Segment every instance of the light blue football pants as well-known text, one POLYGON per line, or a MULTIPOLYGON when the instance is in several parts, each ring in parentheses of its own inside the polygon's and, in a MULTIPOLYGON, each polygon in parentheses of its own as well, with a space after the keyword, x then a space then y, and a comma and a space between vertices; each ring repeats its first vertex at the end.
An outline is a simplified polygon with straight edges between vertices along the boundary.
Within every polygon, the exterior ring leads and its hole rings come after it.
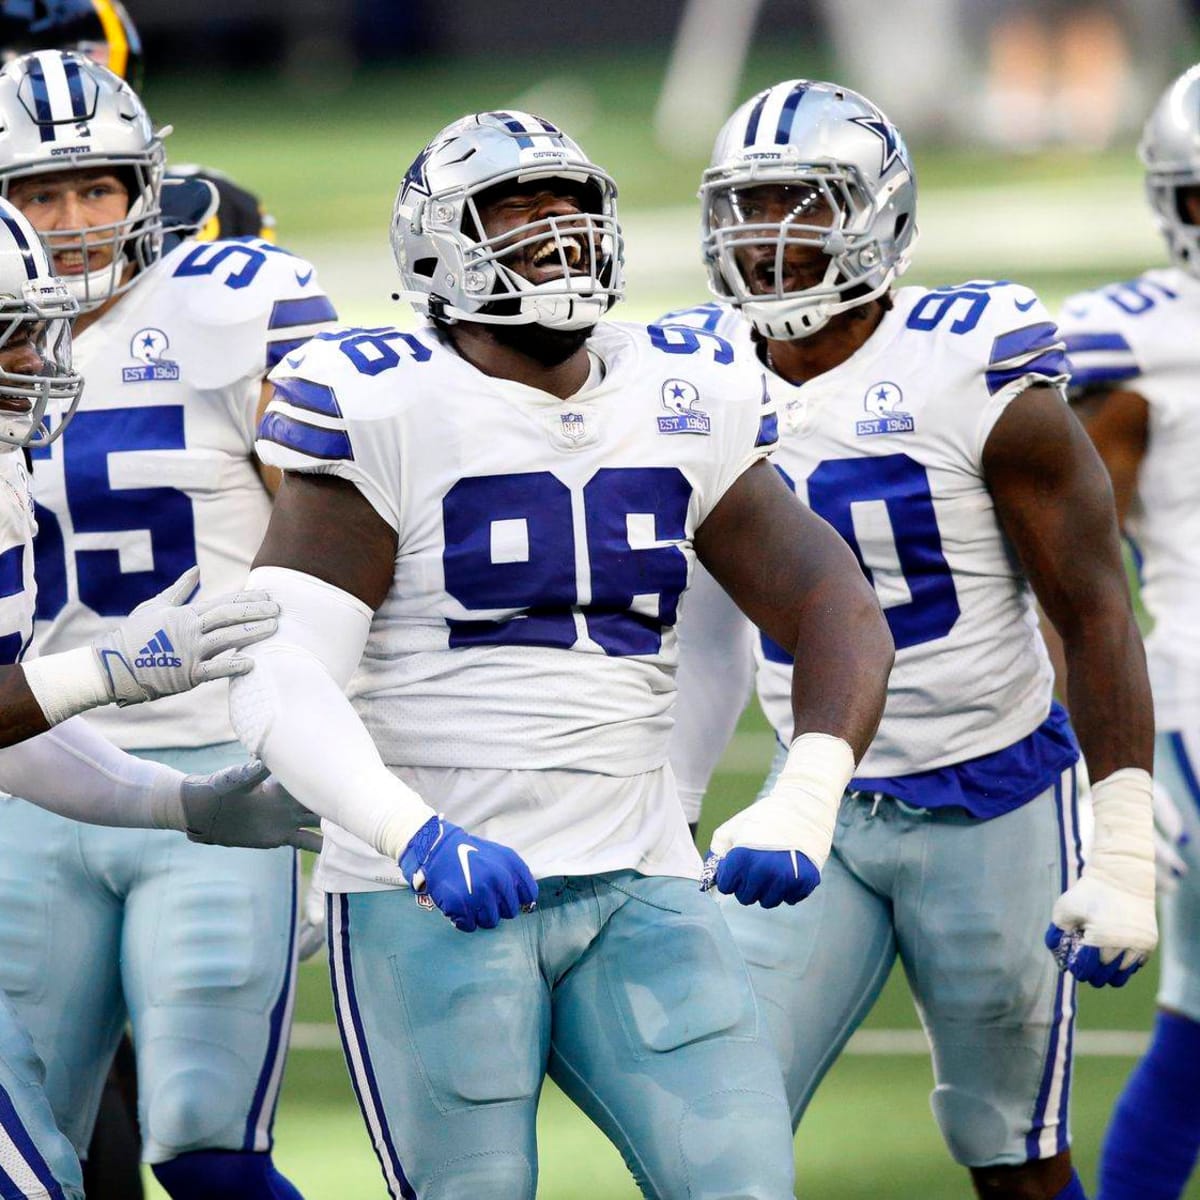
POLYGON ((1170 793, 1181 814, 1189 840, 1179 851, 1189 868, 1173 893, 1162 895, 1160 901, 1161 931, 1161 968, 1158 1004, 1200 1023, 1200 731, 1160 733, 1156 740, 1155 777, 1170 793))
POLYGON ((391 1196, 434 1200, 533 1200, 537 1178, 535 1116, 543 1079, 548 1073, 619 1148, 646 1197, 781 1200, 792 1197, 793 1146, 779 1069, 763 1036, 744 966, 714 903, 690 880, 621 873, 541 879, 538 909, 492 929, 463 934, 408 890, 330 895, 328 931, 337 1016, 351 1075, 391 1196))
POLYGON ((878 997, 898 954, 903 965, 931 1046, 936 1086, 931 1097, 933 1113, 954 1159, 969 1167, 1015 1164, 1055 1155, 1069 1146, 1068 1107, 1075 998, 1073 980, 1059 972, 1042 942, 1056 897, 1079 876, 1079 852, 1075 811, 1075 775, 1071 768, 1045 793, 1013 813, 982 822, 957 809, 938 812, 850 794, 842 804, 830 857, 817 890, 801 904, 766 910, 722 897, 721 907, 750 971, 761 1011, 781 1060, 794 1124, 798 1124, 818 1084, 878 997))
POLYGON ((0 994, 0 1199, 5 1200, 83 1200, 83 1185, 78 1157, 67 1138, 59 1131, 44 1091, 44 1066, 8 1001, 0 994))
MULTIPOLYGON (((18 799, 0 798, 0 982, 46 1066, 46 1093, 59 1126, 82 1155, 89 1141, 106 1073, 125 1022, 131 1023, 138 1063, 140 1122, 146 1162, 157 1163, 195 1149, 267 1150, 284 1062, 295 980, 297 853, 289 848, 267 851, 194 845, 179 832, 105 828, 71 822, 18 799)), ((246 759, 239 743, 193 749, 142 752, 187 772, 206 772, 246 759)))

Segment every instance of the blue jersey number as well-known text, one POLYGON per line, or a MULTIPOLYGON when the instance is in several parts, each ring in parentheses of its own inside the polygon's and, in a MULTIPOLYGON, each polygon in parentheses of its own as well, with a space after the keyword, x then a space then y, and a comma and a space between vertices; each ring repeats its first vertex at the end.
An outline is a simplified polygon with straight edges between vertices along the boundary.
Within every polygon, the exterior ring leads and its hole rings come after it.
POLYGON ((687 558, 676 545, 637 545, 633 542, 667 542, 684 538, 691 486, 678 468, 599 469, 583 489, 582 502, 589 571, 588 596, 577 582, 575 524, 571 491, 550 472, 480 476, 461 480, 443 497, 445 589, 467 609, 523 608, 525 612, 506 620, 450 620, 450 646, 518 644, 570 648, 579 637, 575 613, 581 614, 590 637, 612 656, 653 654, 661 647, 662 631, 675 623, 678 600, 687 583, 687 558))
POLYGON ((1178 293, 1163 285, 1151 280, 1142 278, 1135 280, 1114 284, 1102 289, 1104 295, 1119 309, 1130 315, 1140 315, 1154 308, 1159 301, 1178 299, 1178 293))
POLYGON ((904 453, 886 456, 824 461, 808 477, 809 506, 833 526, 854 551, 868 579, 873 579, 857 541, 851 510, 856 502, 884 501, 890 523, 898 561, 910 594, 910 601, 884 609, 897 650, 946 636, 961 615, 952 573, 944 557, 927 472, 922 465, 904 453))
POLYGON ((921 331, 933 331, 949 316, 954 316, 948 327, 951 333, 962 335, 975 329, 991 299, 990 290, 1008 285, 1004 282, 980 282, 930 291, 913 307, 906 321, 906 328, 921 331))
MULTIPOLYGON (((25 591, 24 564, 25 546, 19 543, 0 554, 0 600, 18 595, 25 591)), ((0 636, 0 664, 8 665, 19 661, 26 643, 22 632, 15 632, 0 636)))
MULTIPOLYGON (((102 616, 123 616, 173 582, 180 574, 197 563, 193 503, 187 494, 172 487, 111 488, 109 476, 109 456, 118 452, 184 449, 184 408, 178 405, 77 412, 61 443, 67 505, 76 535, 140 532, 148 539, 152 566, 145 570, 122 571, 117 549, 75 549, 75 561, 79 600, 102 616)), ((65 547, 59 523, 52 513, 38 505, 39 532, 35 545, 35 567, 38 585, 37 619, 53 619, 67 602, 65 547)))

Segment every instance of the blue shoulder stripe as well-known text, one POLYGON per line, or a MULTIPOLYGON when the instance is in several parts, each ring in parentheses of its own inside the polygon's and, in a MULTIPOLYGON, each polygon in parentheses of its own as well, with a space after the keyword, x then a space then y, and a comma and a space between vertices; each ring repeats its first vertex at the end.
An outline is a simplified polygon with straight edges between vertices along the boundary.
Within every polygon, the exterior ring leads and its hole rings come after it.
POLYGON ((21 593, 24 589, 23 568, 24 546, 19 544, 14 546, 0 554, 0 598, 7 598, 21 593))
POLYGON ((336 311, 327 296, 320 295, 303 298, 277 301, 273 305, 268 324, 268 328, 272 330, 335 320, 337 316, 336 311))
POLYGON ((986 382, 988 390, 992 395, 1014 381, 1026 376, 1041 376, 1049 381, 1056 382, 1065 380, 1069 372, 1068 362, 1065 353, 1056 347, 1036 357, 1014 366, 993 369, 986 372, 986 382))
POLYGON ((294 407, 333 417, 342 418, 342 413, 334 392, 330 386, 303 379, 290 378, 271 381, 276 396, 294 407))
POLYGON ((273 442, 315 458, 331 460, 353 460, 354 456, 349 436, 344 430, 331 429, 306 423, 278 412, 268 410, 259 427, 258 435, 260 439, 273 442))
POLYGON ((1064 339, 1068 355, 1086 351, 1121 351, 1132 354, 1132 349, 1125 337, 1117 332, 1078 332, 1065 334, 1064 339))
POLYGON ((1072 357, 1069 364, 1071 375, 1070 384, 1072 388, 1082 388, 1115 383, 1135 378, 1141 374, 1140 368, 1134 363, 1122 365, 1083 364, 1072 357))
POLYGON ((1007 365, 1012 359, 1022 355, 1031 354, 1040 349, 1049 350, 1061 341, 1056 325, 1052 322, 1040 322, 1035 324, 1001 334, 994 339, 990 357, 990 365, 997 366, 1007 365))

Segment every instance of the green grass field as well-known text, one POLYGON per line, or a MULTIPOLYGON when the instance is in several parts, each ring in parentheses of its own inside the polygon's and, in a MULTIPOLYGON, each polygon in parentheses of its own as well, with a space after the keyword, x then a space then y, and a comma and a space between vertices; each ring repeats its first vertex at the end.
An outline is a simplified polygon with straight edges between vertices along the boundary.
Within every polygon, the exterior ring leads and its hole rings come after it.
MULTIPOLYGON (((669 159, 653 142, 648 126, 661 64, 628 58, 573 61, 568 73, 549 71, 541 64, 438 65, 364 75, 341 87, 248 82, 243 78, 212 78, 203 84, 152 78, 146 96, 156 120, 177 126, 168 146, 172 160, 215 164, 261 192, 279 221, 281 242, 313 258, 344 314, 357 322, 405 319, 385 298, 392 282, 385 236, 396 184, 415 152, 442 123, 473 109, 522 105, 540 110, 570 129, 619 180, 626 217, 676 210, 687 229, 696 226, 695 189, 702 161, 669 159), (366 247, 361 267, 346 268, 347 247, 366 247)), ((843 1056, 818 1094, 797 1144, 800 1194, 838 1200, 920 1197, 926 1200, 970 1195, 965 1174, 948 1160, 929 1111, 930 1070, 926 1056, 907 1054, 843 1056)), ((1087 224, 1092 205, 1116 188, 1129 193, 1129 238, 1097 238, 1094 257, 1035 262, 1020 275, 1054 304, 1069 292, 1145 266, 1136 236, 1150 220, 1136 199, 1136 165, 1129 147, 1100 157, 1063 153, 1013 161, 969 150, 949 152, 914 146, 924 204, 934 216, 976 204, 1027 187, 1033 196, 1068 199, 1076 224, 1087 224)), ((361 1200, 386 1194, 358 1115, 339 1050, 293 1049, 277 1123, 277 1161, 311 1200, 361 1200)), ((539 1123, 543 1200, 615 1200, 638 1195, 617 1153, 552 1086, 546 1087, 539 1123)), ((1089 1186, 1108 1111, 1133 1058, 1082 1055, 1076 1067, 1074 1121, 1077 1162, 1089 1186)), ((1152 1016, 1155 973, 1149 969, 1123 991, 1081 995, 1083 1030, 1145 1030, 1152 1016)), ((986 238, 966 238, 960 259, 933 268, 917 257, 911 275, 916 283, 1013 274, 986 238)), ((718 777, 705 821, 707 830, 753 795, 766 764, 743 754, 718 777)), ((699 269, 685 281, 645 287, 616 315, 642 318, 704 298, 699 269)), ((303 967, 296 1021, 332 1031, 328 981, 320 962, 303 967)), ((752 61, 742 95, 779 78, 825 69, 797 46, 752 61)), ((915 1030, 918 1024, 903 981, 895 973, 866 1027, 879 1030, 915 1030)), ((763 730, 760 716, 748 715, 742 729, 750 738, 763 730)), ((1013 203, 1010 222, 1031 219, 1029 204, 1013 203)), ((936 222, 922 219, 928 237, 937 235, 936 222)), ((150 1180, 150 1195, 164 1196, 150 1180)), ((1188 1194, 1200 1199, 1200 1182, 1188 1194)))

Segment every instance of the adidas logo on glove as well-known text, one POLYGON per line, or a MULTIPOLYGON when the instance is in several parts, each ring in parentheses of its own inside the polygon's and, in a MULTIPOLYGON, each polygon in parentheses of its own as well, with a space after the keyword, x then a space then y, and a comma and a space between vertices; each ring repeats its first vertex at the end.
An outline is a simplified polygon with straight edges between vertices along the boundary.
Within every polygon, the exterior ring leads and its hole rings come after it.
POLYGON ((151 667, 180 667, 183 661, 173 653, 175 649, 164 630, 160 629, 139 651, 133 665, 138 668, 151 667))

